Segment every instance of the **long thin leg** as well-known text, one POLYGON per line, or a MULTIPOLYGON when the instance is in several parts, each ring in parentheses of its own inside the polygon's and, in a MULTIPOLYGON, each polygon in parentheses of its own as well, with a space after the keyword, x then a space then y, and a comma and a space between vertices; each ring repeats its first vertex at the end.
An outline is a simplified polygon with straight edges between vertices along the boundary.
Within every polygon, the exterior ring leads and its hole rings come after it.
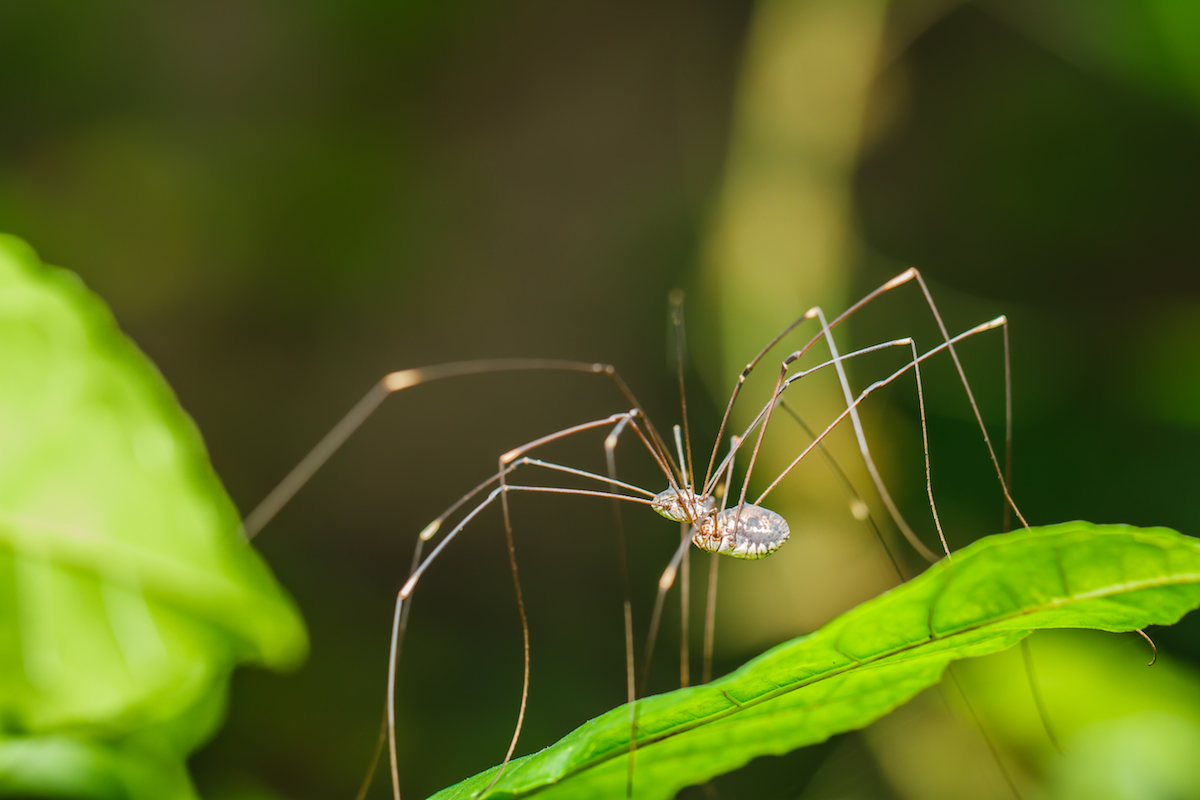
POLYGON ((715 644, 715 623, 718 583, 719 553, 710 553, 706 597, 701 684, 711 682, 712 676, 713 656, 715 644))
MULTIPOLYGON (((863 428, 838 349, 823 311, 820 307, 814 306, 805 315, 818 319, 840 384, 857 442, 868 471, 887 509, 910 543, 926 558, 932 562, 937 560, 936 556, 922 544, 903 517, 886 488, 871 455, 863 428)), ((743 508, 750 478, 775 405, 772 401, 758 434, 742 486, 738 509, 743 508)), ((791 354, 783 361, 772 400, 782 392, 788 369, 802 354, 803 350, 791 354)))
MULTIPOLYGON (((690 533, 682 540, 678 550, 660 577, 644 655, 641 684, 643 693, 647 684, 651 660, 656 641, 661 614, 666 594, 674 584, 676 576, 679 572, 680 560, 686 558, 687 545, 690 541, 690 533)), ((712 645, 715 628, 716 574, 712 569, 710 560, 710 567, 705 630, 706 643, 705 656, 708 671, 711 678, 711 667, 712 645)), ((724 494, 722 496, 722 511, 733 471, 733 462, 730 458, 723 462, 722 470, 728 469, 728 476, 724 494)), ((735 451, 740 440, 734 435, 731 439, 731 451, 735 451)), ((719 555, 714 553, 713 560, 719 555)))
MULTIPOLYGON (((654 493, 632 484, 586 471, 525 456, 518 459, 511 464, 506 471, 510 475, 522 466, 535 466, 564 473, 587 478, 641 494, 646 497, 653 498, 654 493)), ((447 518, 485 489, 499 481, 501 477, 497 474, 482 482, 458 500, 422 530, 418 537, 410 577, 419 565, 423 545, 434 537, 447 518)), ((610 445, 615 446, 616 440, 631 418, 624 416, 605 440, 606 451, 610 445)), ((624 539, 618 531, 618 551, 622 569, 624 586, 628 587, 627 571, 624 566, 625 562, 624 539)), ((619 521, 619 503, 615 497, 613 501, 619 521)), ((404 626, 402 624, 400 634, 400 644, 403 640, 404 626)), ((404 620, 407 620, 407 605, 404 620)))
MULTIPOLYGON (((631 590, 629 579, 620 503, 615 497, 612 502, 616 540, 622 587, 625 647, 627 703, 629 708, 630 738, 626 793, 627 798, 632 796, 636 750, 636 670, 634 649, 631 590)), ((628 420, 621 420, 605 439, 605 452, 607 471, 610 482, 617 483, 615 453, 618 440, 628 420)))
MULTIPOLYGON (((1011 363, 1009 334, 1008 327, 1004 325, 1003 332, 1005 381, 1005 481, 1011 492, 1012 482, 1013 458, 1013 412, 1011 363)), ((1006 499, 1003 512, 1003 532, 1010 530, 1012 505, 1006 499)))
POLYGON ((950 663, 947 667, 947 673, 958 692, 968 712, 978 729, 1002 776, 1015 798, 1022 800, 1022 796, 1012 775, 1001 758, 999 750, 983 724, 981 719, 970 702, 965 690, 961 684, 954 669, 954 665, 950 663))
MULTIPOLYGON (((707 588, 702 667, 702 683, 708 683, 712 677, 712 666, 715 641, 715 623, 720 553, 711 553, 709 561, 708 584, 707 588)), ((731 437, 731 453, 726 474, 726 482, 722 496, 722 508, 728 496, 733 474, 733 455, 736 451, 739 439, 736 435, 731 437)))
MULTIPOLYGON (((732 392, 720 425, 704 481, 706 486, 712 476, 718 446, 723 436, 734 405, 743 385, 750 373, 765 356, 772 349, 786 336, 801 324, 812 318, 807 312, 786 327, 759 352, 746 366, 739 375, 732 392)), ((836 317, 830 324, 830 328, 835 327, 854 313, 883 294, 912 280, 917 271, 910 268, 896 276, 862 298, 836 317)), ((820 336, 813 338, 802 350, 806 351, 820 336)))
MULTIPOLYGON (((704 494, 713 492, 730 459, 735 455, 736 451, 763 421, 766 417, 770 406, 770 400, 757 414, 741 435, 733 437, 738 443, 721 462, 715 475, 704 488, 704 494)), ((841 355, 842 361, 894 347, 910 347, 910 338, 902 338, 879 343, 841 355)), ((834 360, 827 360, 807 369, 792 373, 783 384, 783 392, 794 382, 834 365, 834 360)))
POLYGON ((523 673, 521 698, 517 720, 513 735, 499 770, 480 795, 486 794, 502 775, 515 750, 522 727, 527 705, 530 676, 530 633, 518 571, 509 505, 505 482, 506 467, 513 460, 507 452, 499 458, 500 496, 505 536, 522 631, 523 643, 523 673))
MULTIPOLYGON (((910 362, 887 377, 871 384, 859 394, 851 405, 857 405, 876 390, 893 382, 909 370, 914 368, 914 363, 910 362)), ((816 445, 814 444, 808 447, 788 465, 756 499, 755 504, 760 503, 779 483, 816 445)), ((1007 321, 1003 315, 957 335, 951 340, 955 343, 974 335, 1006 325, 1007 321)), ((817 438, 821 440, 841 421, 851 414, 851 408, 849 407, 837 416, 823 431, 817 438)), ((923 353, 916 361, 923 362, 947 348, 947 344, 943 343, 923 353)), ((908 340, 898 340, 907 344, 908 340)))
MULTIPOLYGON (((681 618, 680 662, 681 688, 687 688, 690 684, 689 620, 690 616, 690 561, 689 554, 685 554, 680 565, 680 596, 681 618)), ((684 446, 680 434, 680 426, 676 425, 673 430, 681 462, 684 460, 684 446)), ((690 523, 686 521, 681 521, 681 540, 685 541, 690 539, 690 523)))
MULTIPOLYGON (((389 725, 389 740, 393 765, 396 761, 394 712, 390 711, 394 706, 396 664, 403 605, 411 596, 419 579, 445 548, 475 517, 500 497, 503 506, 508 494, 513 491, 565 494, 622 500, 651 506, 651 500, 609 492, 564 488, 515 485, 504 483, 502 477, 502 485, 495 488, 449 532, 411 574, 399 593, 393 621, 392 648, 389 660, 388 691, 389 725)), ((523 720, 523 714, 528 692, 528 638, 525 642, 525 670, 522 695, 522 706, 513 740, 518 739, 523 720)), ((399 798, 398 776, 393 774, 393 796, 399 798)), ((507 764, 515 747, 515 743, 510 745, 509 752, 501 766, 501 773, 507 764)), ((523 612, 523 605, 518 605, 519 611, 523 612)), ((527 619, 523 628, 527 633, 527 619)))
MULTIPOLYGON (((540 438, 501 455, 498 460, 499 488, 506 541, 508 548, 510 564, 521 622, 523 641, 523 669, 522 696, 515 730, 507 752, 496 774, 480 794, 486 793, 502 776, 515 750, 521 731, 527 705, 530 670, 530 644, 529 628, 519 579, 505 477, 508 466, 525 452, 546 443, 578 431, 593 427, 593 422, 582 425, 540 438)), ((632 419, 633 412, 608 418, 604 423, 615 424, 621 419, 632 419)), ((609 497, 631 499, 624 496, 607 493, 609 497)), ((652 427, 647 419, 647 429, 652 431, 652 427)), ((650 501, 638 500, 649 505, 650 501)))
POLYGON ((398 751, 395 734, 395 693, 396 667, 399 655, 400 634, 406 597, 398 594, 395 604, 389 654, 386 706, 386 713, 392 786, 394 800, 401 800, 398 765, 398 751))
MULTIPOLYGON (((628 660, 627 677, 631 702, 633 701, 634 679, 631 606, 623 538, 618 529, 617 539, 625 599, 626 648, 628 660)), ((410 573, 410 578, 417 568, 424 543, 433 537, 445 519, 481 491, 500 479, 497 475, 481 483, 426 527, 418 537, 410 573)), ((371 782, 381 749, 389 734, 394 735, 394 679, 389 675, 388 699, 378 745, 360 792, 360 800, 371 782)), ((533 465, 603 481, 604 477, 580 470, 523 456, 508 468, 510 473, 521 466, 533 465)), ((396 603, 398 613, 403 605, 397 628, 393 633, 393 650, 398 660, 412 603, 398 594, 396 603)), ((608 483, 653 497, 653 493, 610 477, 608 483)), ((392 774, 395 794, 398 798, 398 774, 394 748, 392 748, 392 774)), ((614 440, 629 419, 625 418, 618 423, 618 429, 606 439, 606 450, 610 440, 614 440)), ((620 525, 619 499, 613 498, 614 512, 620 525)))
MULTIPOLYGON (((715 609, 719 563, 716 553, 710 558, 706 607, 704 649, 702 675, 706 676, 702 682, 708 682, 711 676, 712 655, 715 633, 715 609)), ((726 490, 722 496, 722 509, 728 497, 728 481, 732 479, 733 459, 740 444, 768 414, 765 406, 741 437, 733 436, 729 455, 721 463, 718 474, 713 478, 712 482, 722 474, 727 474, 726 490)), ((912 346, 911 340, 901 339, 878 344, 855 351, 842 356, 843 360, 892 347, 904 345, 912 346)), ((835 363, 831 360, 789 377, 783 388, 798 379, 835 363)), ((706 485, 703 491, 704 496, 714 490, 714 486, 706 485)))
MULTIPOLYGON (((497 495, 504 493, 504 486, 491 491, 486 499, 467 514, 435 548, 428 558, 413 570, 397 597, 394 613, 389 655, 386 705, 389 749, 393 795, 394 800, 401 800, 398 770, 398 755, 395 731, 395 689, 396 673, 403 616, 402 611, 417 581, 427 566, 459 531, 484 509, 494 501, 497 495)), ((522 713, 524 709, 524 696, 523 692, 522 713)))
POLYGON ((929 442, 920 369, 920 362, 914 342, 912 348, 914 372, 917 393, 920 424, 922 434, 923 452, 927 495, 934 524, 944 551, 948 560, 952 557, 941 523, 933 493, 929 442))
POLYGON ((387 741, 387 712, 386 707, 381 719, 380 728, 376 745, 365 776, 356 795, 354 800, 364 800, 373 782, 382 753, 387 741))
POLYGON ((681 531, 681 545, 685 551, 681 560, 679 573, 680 583, 681 629, 680 658, 680 688, 687 688, 690 684, 690 652, 689 648, 690 598, 690 553, 685 545, 691 540, 691 524, 685 521, 680 523, 681 531))
MULTIPOLYGON (((654 493, 640 487, 594 473, 529 457, 521 457, 511 463, 506 471, 510 473, 521 466, 530 465, 587 478, 639 493, 647 497, 655 497, 654 493)), ((496 474, 479 484, 460 498, 421 531, 418 537, 420 541, 427 541, 433 538, 448 518, 482 491, 500 480, 500 475, 496 474)), ((616 419, 621 430, 626 422, 638 433, 642 441, 654 456, 653 449, 633 420, 634 411, 627 414, 618 414, 605 419, 566 429, 539 440, 535 444, 541 444, 554 439, 602 426, 616 419)))
POLYGON ((684 371, 685 357, 685 342, 683 308, 684 293, 677 289, 672 291, 669 298, 674 332, 677 374, 681 402, 682 420, 685 448, 681 448, 680 461, 681 468, 686 467, 686 480, 689 487, 695 487, 692 459, 692 451, 688 418, 684 371))
MULTIPOLYGON (((930 453, 926 415, 923 397, 923 389, 919 365, 922 359, 918 355, 915 343, 909 338, 908 343, 912 351, 913 359, 912 363, 916 384, 920 424, 922 436, 927 495, 933 520, 945 553, 948 559, 952 557, 940 520, 933 493, 932 484, 930 453)), ((820 449, 849 486, 848 481, 822 445, 820 449)), ((1011 402, 1008 406, 1009 429, 1007 437, 1009 444, 1009 452, 1011 457, 1011 402)), ((1011 399, 1010 385, 1007 380, 1010 373, 1006 359, 1006 397, 1011 399)), ((804 373, 799 373, 790 377, 784 384, 784 388, 793 381, 802 377, 804 373)), ((795 413, 787 409, 797 422, 802 422, 795 413)), ((1003 332, 1007 342, 1007 324, 1003 324, 1003 332)), ((899 573, 899 566, 892 557, 893 564, 899 573)), ((883 544, 891 559, 891 551, 883 544)), ((945 346, 949 349, 953 345, 947 342, 945 346)), ((879 532, 872 519, 872 526, 879 532)), ((1007 513, 1008 507, 1007 503, 1005 507, 1007 513)))
POLYGON ((659 580, 655 603, 652 613, 646 648, 644 652, 639 694, 645 694, 647 685, 652 653, 657 635, 666 594, 674 583, 681 561, 686 555, 690 542, 690 538, 684 538, 659 580))
MULTIPOLYGON (((847 397, 847 408, 818 436, 818 441, 822 439, 842 420, 848 415, 853 420, 858 419, 857 405, 877 389, 890 383, 909 370, 917 368, 920 363, 965 338, 1006 324, 1007 320, 1002 316, 962 333, 928 351, 888 377, 871 385, 855 398, 848 395, 848 382, 843 382, 843 390, 847 397)), ((899 513, 875 468, 860 423, 855 429, 861 452, 881 497, 897 525, 917 550, 930 561, 937 560, 932 552, 920 542, 899 513)), ((754 503, 759 503, 815 446, 815 442, 806 448, 767 488, 754 503)), ((759 436, 760 440, 764 431, 760 428, 759 436)))
MULTIPOLYGON (((840 355, 821 307, 812 307, 805 315, 818 319, 839 380, 858 444, 869 473, 886 507, 898 526, 915 549, 931 562, 938 559, 916 536, 901 514, 886 488, 872 458, 840 355)), ((792 354, 783 361, 773 394, 750 457, 750 463, 743 481, 738 507, 738 515, 744 506, 750 478, 767 429, 776 399, 783 390, 790 365, 800 358, 808 346, 792 354)))
MULTIPOLYGON (((685 381, 685 338, 683 308, 684 293, 676 288, 669 296, 674 334, 677 376, 680 396, 682 417, 683 441, 680 441, 679 426, 675 426, 674 430, 681 468, 686 464, 686 480, 689 492, 694 492, 695 486, 685 381)), ((682 558, 680 579, 681 627, 680 652, 681 687, 687 688, 690 684, 689 622, 690 618, 690 557, 686 551, 682 558)), ((690 523, 681 522, 681 541, 687 542, 690 537, 690 523)))
POLYGON ((1048 739, 1055 750, 1060 754, 1065 754, 1064 750, 1050 723, 1050 718, 1042 694, 1039 689, 1032 651, 1029 642, 1031 637, 1026 637, 1021 640, 1021 653, 1026 675, 1031 691, 1037 713, 1048 739))
MULTIPOLYGON (((394 679, 389 678, 388 699, 386 703, 377 744, 364 779, 355 800, 364 800, 373 780, 383 748, 388 739, 389 731, 394 731, 394 679)), ((398 595, 394 615, 395 629, 393 633, 395 659, 399 658, 411 604, 404 602, 398 595)), ((399 776, 397 759, 394 748, 390 754, 390 767, 395 797, 399 798, 399 776)), ((410 576, 419 564, 425 539, 418 537, 409 571, 410 576)))
MULTIPOLYGON (((393 796, 399 800, 399 790, 394 715, 395 670, 402 630, 402 609, 422 574, 454 537, 480 512, 501 495, 503 507, 507 508, 507 492, 516 490, 606 497, 650 504, 650 500, 607 492, 546 487, 507 486, 504 478, 519 462, 530 463, 602 481, 609 480, 602 476, 533 459, 523 459, 522 454, 538 446, 584 431, 611 424, 628 424, 636 430, 636 410, 561 430, 509 451, 500 457, 500 469, 495 477, 482 483, 458 501, 445 513, 424 529, 418 539, 420 543, 432 537, 446 517, 493 482, 499 482, 500 486, 490 492, 487 498, 470 511, 438 544, 428 558, 415 567, 399 593, 394 616, 388 675, 388 735, 393 773, 393 796)), ((510 536, 506 536, 522 624, 525 662, 521 706, 513 739, 503 765, 510 760, 522 726, 528 691, 529 660, 528 627, 515 564, 515 549, 510 536)), ((616 483, 651 497, 652 492, 621 482, 616 483)), ((653 454, 653 449, 643 436, 642 440, 653 454)))
MULTIPOLYGON (((532 465, 608 483, 653 498, 655 493, 616 479, 615 448, 621 434, 632 421, 632 414, 622 416, 604 441, 608 471, 608 477, 526 456, 518 459, 509 466, 505 473, 510 474, 521 466, 532 465)), ((612 497, 618 560, 622 582, 627 663, 627 682, 631 719, 631 733, 635 722, 633 704, 636 698, 631 599, 619 499, 612 497)), ((501 479, 498 474, 480 484, 453 505, 423 530, 418 542, 413 569, 417 567, 421 545, 434 535, 446 518, 481 491, 501 479)), ((631 787, 634 742, 631 737, 631 756, 630 783, 631 787)), ((403 640, 404 621, 402 619, 399 643, 403 640)), ((405 604, 405 619, 411 605, 410 601, 405 604)))
MULTIPOLYGON (((928 492, 935 523, 947 555, 949 554, 936 509, 936 505, 933 500, 926 426, 922 389, 919 372, 919 363, 926 358, 937 352, 950 346, 947 342, 943 344, 921 357, 917 357, 915 346, 911 338, 903 338, 874 345, 842 355, 837 353, 836 349, 831 353, 836 357, 808 369, 787 375, 787 371, 791 361, 799 357, 803 351, 792 354, 782 365, 779 380, 776 391, 772 399, 759 413, 743 435, 743 439, 751 433, 755 427, 761 423, 758 440, 751 458, 751 467, 742 485, 742 493, 739 499, 739 506, 745 502, 745 495, 748 484, 749 473, 756 457, 774 404, 782 398, 782 392, 793 383, 803 378, 829 366, 838 366, 842 362, 854 357, 896 346, 908 347, 913 353, 913 359, 907 367, 913 369, 917 374, 918 396, 923 434, 923 440, 925 444, 924 451, 928 492)), ((910 536, 906 532, 906 537, 921 554, 931 562, 938 558, 915 537, 915 533, 910 536)), ((902 517, 894 516, 899 528, 904 532, 906 524, 902 517)), ((736 451, 736 445, 722 463, 722 470, 736 451)), ((1000 323, 998 319, 981 327, 986 329, 1000 323)), ((848 406, 847 412, 838 417, 838 422, 853 410, 852 406, 848 406)), ((865 437, 859 439, 861 445, 865 447, 865 437)), ((799 461, 799 457, 788 469, 789 471, 799 461)), ((810 447, 801 454, 800 459, 812 448, 810 447)), ((874 386, 866 393, 868 394, 879 386, 874 386)), ((816 309, 813 316, 818 316, 820 310, 816 309)), ((882 489, 881 494, 886 495, 886 489, 882 489)), ((975 330, 963 336, 980 331, 975 330)), ((888 380, 894 380, 900 373, 888 380)), ((767 491, 774 487, 774 482, 767 491)), ((911 527, 907 530, 911 534, 911 527)), ((874 463, 868 460, 869 465, 874 463)))
MULTIPOLYGON (((793 361, 804 354, 831 330, 851 315, 886 292, 916 279, 941 332, 945 344, 949 347, 961 381, 963 385, 1007 502, 1024 526, 1028 525, 1012 498, 1004 473, 1000 469, 999 462, 969 383, 942 318, 923 279, 915 268, 909 268, 862 298, 832 320, 819 334, 815 336, 791 357, 793 361)), ((743 370, 734 388, 719 430, 717 442, 723 434, 735 401, 749 373, 774 346, 805 320, 813 318, 811 309, 780 332, 743 370)), ((705 480, 705 486, 711 481, 712 466, 716 458, 716 450, 714 447, 705 480)))
POLYGON ((851 501, 851 513, 856 519, 867 522, 889 559, 901 583, 906 579, 905 574, 892 550, 888 545, 879 526, 866 503, 845 472, 822 442, 817 441, 817 435, 784 398, 780 396, 779 405, 805 432, 815 442, 817 448, 849 494, 851 501))
POLYGON ((522 492, 562 494, 603 498, 613 498, 650 506, 653 501, 646 499, 617 493, 571 488, 550 487, 526 485, 505 484, 492 490, 487 497, 461 520, 438 544, 408 579, 401 589, 400 594, 405 598, 410 596, 419 580, 444 549, 476 515, 502 495, 511 492, 522 492))
MULTIPOLYGON (((511 464, 508 470, 509 474, 522 466, 530 465, 608 483, 613 486, 636 492, 651 498, 655 496, 653 492, 634 485, 586 471, 529 457, 522 457, 511 464)), ((433 538, 448 518, 483 490, 499 481, 499 475, 496 474, 483 481, 462 497, 423 529, 418 537, 420 541, 428 541, 433 538)))
MULTIPOLYGON (((659 621, 666 593, 670 590, 680 569, 680 560, 686 558, 690 536, 690 532, 683 540, 675 555, 662 574, 658 583, 656 598, 643 664, 642 687, 643 693, 648 679, 649 667, 657 635, 659 621)), ((732 460, 728 460, 728 476, 725 493, 722 498, 722 505, 728 494, 728 480, 732 480, 732 460)), ((735 450, 738 443, 738 437, 732 437, 731 448, 735 450)), ((715 592, 712 607, 715 614, 715 592)), ((706 620, 706 627, 708 627, 710 620, 706 620)))
MULTIPOLYGON (((521 491, 570 494, 584 496, 607 497, 617 500, 626 500, 650 505, 650 500, 620 494, 569 488, 507 485, 493 490, 485 500, 476 507, 447 534, 425 561, 419 561, 422 545, 436 533, 441 523, 467 500, 475 496, 484 489, 500 480, 499 474, 481 483, 425 528, 419 537, 414 556, 414 567, 398 595, 402 600, 409 597, 420 577, 451 539, 455 537, 471 519, 492 502, 501 491, 521 491)), ((580 470, 526 457, 517 459, 503 473, 510 474, 520 466, 528 464, 576 475, 584 476, 638 492, 648 497, 654 497, 653 493, 631 484, 580 470)), ((621 422, 629 422, 628 417, 621 422)))
MULTIPOLYGON (((1055 732, 1038 682, 1029 636, 1020 641, 1022 658, 1026 673, 1027 680, 1038 716, 1048 740, 1056 751, 1061 754, 1065 752, 1055 732)), ((1005 481, 1011 492, 1013 484, 1013 418, 1012 379, 1010 341, 1008 326, 1003 327, 1005 387, 1005 481)), ((1003 510, 1003 532, 1008 532, 1011 525, 1012 507, 1006 498, 1003 510)))
POLYGON ((675 475, 683 475, 675 466, 670 452, 643 411, 641 405, 612 365, 552 359, 497 359, 456 362, 389 373, 369 390, 366 394, 247 516, 241 525, 248 540, 254 538, 347 440, 370 416, 388 396, 401 390, 447 378, 498 372, 525 371, 562 371, 605 375, 613 381, 618 390, 646 421, 647 431, 657 458, 669 466, 668 471, 675 475))
MULTIPOLYGON (((964 370, 948 331, 929 290, 923 278, 918 271, 913 270, 914 276, 926 300, 946 343, 967 396, 1007 502, 1024 527, 1030 527, 1011 497, 1008 480, 1001 468, 977 403, 968 381, 964 370)), ((1006 380, 1008 375, 1007 335, 1005 341, 1006 365, 1006 380)))

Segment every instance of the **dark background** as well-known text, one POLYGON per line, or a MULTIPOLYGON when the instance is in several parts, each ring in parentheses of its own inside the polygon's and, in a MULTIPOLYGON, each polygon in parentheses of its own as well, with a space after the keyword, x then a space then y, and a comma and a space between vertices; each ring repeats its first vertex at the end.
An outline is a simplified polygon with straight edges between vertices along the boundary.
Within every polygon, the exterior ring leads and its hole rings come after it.
MULTIPOLYGON (((664 430, 679 416, 667 345, 667 291, 684 285, 699 297, 689 320, 702 370, 689 372, 696 440, 711 442, 727 388, 750 352, 718 352, 730 335, 700 277, 720 204, 755 13, 750 3, 365 2, 65 3, 0 2, 0 228, 29 240, 45 261, 77 270, 164 373, 204 433, 216 468, 239 507, 248 512, 368 387, 387 371, 450 360, 531 355, 613 362, 664 430)), ((1200 531, 1200 271, 1200 21, 1163 3, 896 3, 889 7, 857 156, 845 183, 856 250, 843 264, 843 306, 909 264, 922 269, 956 330, 1003 311, 1011 317, 1017 453, 1014 491, 1032 524, 1080 518, 1200 531)), ((381 710, 392 599, 405 574, 415 532, 493 469, 497 454, 549 431, 624 409, 624 401, 598 377, 485 376, 419 388, 394 397, 256 541, 311 625, 311 660, 295 675, 238 674, 226 729, 192 761, 205 797, 350 797, 370 758, 381 710)), ((418 590, 398 697, 405 793, 421 797, 500 761, 509 737, 520 686, 520 635, 497 515, 469 529, 418 590)), ((520 497, 513 504, 533 634, 533 690, 521 754, 545 745, 624 698, 620 592, 605 501, 520 497)), ((725 797, 929 797, 942 796, 894 766, 893 729, 846 736, 716 781, 725 797)), ((955 546, 1000 529, 999 502, 971 420, 931 400, 931 442, 949 517, 985 521, 948 531, 955 546), (970 452, 982 469, 954 468, 970 452)), ((638 508, 626 510, 639 640, 644 633, 656 577, 674 547, 671 525, 638 508)), ((893 335, 925 312, 915 293, 852 326, 848 338, 859 345, 893 335)), ((1013 740, 1006 756, 1027 786, 1063 786, 1038 749, 1013 740)), ((1153 634, 1183 676, 1200 656, 1195 621, 1153 634)), ((546 455, 593 470, 603 466, 598 437, 549 449, 546 455)), ((630 449, 621 452, 628 476, 657 492, 663 480, 630 449)), ((898 475, 902 504, 916 516, 924 506, 922 480, 898 475)), ((675 686, 670 638, 659 651, 654 687, 675 686)), ((728 645, 717 652, 722 671, 763 649, 728 645)), ((915 425, 916 404, 897 395, 890 413, 915 425)), ((954 390, 950 372, 931 375, 930 396, 954 390)), ((1136 642, 1112 658, 1142 658, 1136 642)), ((697 595, 707 561, 696 554, 697 595)))

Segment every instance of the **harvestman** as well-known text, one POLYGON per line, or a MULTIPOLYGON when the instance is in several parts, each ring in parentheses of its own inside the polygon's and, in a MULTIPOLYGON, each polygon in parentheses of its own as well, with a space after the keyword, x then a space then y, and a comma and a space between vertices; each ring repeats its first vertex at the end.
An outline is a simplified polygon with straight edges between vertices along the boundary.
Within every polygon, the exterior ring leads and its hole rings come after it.
MULTIPOLYGON (((951 557, 933 497, 920 365, 945 349, 951 355, 984 441, 1009 509, 1027 526, 1009 492, 1009 478, 1002 469, 954 345, 962 340, 997 327, 1003 331, 1005 353, 1006 413, 1011 448, 1011 402, 1007 321, 1003 315, 951 337, 919 271, 908 268, 829 321, 820 307, 813 307, 773 338, 743 369, 730 396, 701 484, 695 482, 681 357, 678 361, 683 426, 674 426, 674 454, 623 379, 612 365, 552 359, 503 359, 457 362, 390 373, 378 382, 251 513, 242 524, 248 538, 254 537, 391 393, 446 378, 506 371, 559 371, 598 374, 612 381, 629 406, 629 410, 553 432, 500 455, 496 474, 463 496, 419 533, 409 577, 398 594, 394 613, 388 676, 386 719, 394 797, 400 798, 394 715, 395 671, 409 611, 408 600, 421 576, 447 545, 483 510, 499 499, 524 641, 524 665, 520 709, 511 742, 492 784, 497 781, 514 754, 523 724, 529 689, 529 631, 518 573, 508 499, 510 492, 554 493, 609 498, 613 501, 624 592, 627 686, 631 717, 630 788, 633 776, 637 685, 635 679, 632 620, 619 509, 621 500, 646 505, 684 527, 681 543, 660 579, 643 672, 647 669, 664 597, 674 583, 689 542, 713 555, 705 623, 703 676, 707 681, 711 671, 717 554, 753 560, 773 554, 791 535, 785 519, 760 503, 815 447, 824 450, 823 439, 848 416, 861 454, 874 486, 898 529, 918 552, 930 562, 940 558, 920 541, 891 498, 870 452, 857 407, 872 393, 913 371, 921 419, 927 493, 932 516, 945 556, 951 557), (830 367, 836 372, 846 408, 751 502, 747 502, 747 488, 768 426, 777 405, 793 415, 782 394, 801 378, 830 367), (885 292, 916 281, 941 333, 943 342, 921 354, 909 336, 841 354, 831 330, 885 292), (741 434, 731 436, 729 451, 718 464, 718 452, 737 398, 749 374, 783 338, 805 322, 815 320, 821 331, 782 361, 772 396, 741 434), (605 441, 607 476, 531 457, 528 453, 548 443, 601 427, 610 429, 605 441), (620 437, 630 430, 664 475, 668 488, 655 493, 616 478, 615 449, 620 437), (904 366, 855 395, 844 370, 845 360, 891 348, 905 348, 912 356, 904 366), (513 471, 529 465, 601 484, 602 489, 567 488, 509 483, 513 471), (735 455, 753 436, 753 445, 736 504, 728 508, 735 455), (475 504, 423 559, 423 549, 452 515, 486 491, 486 496, 475 504), (790 372, 790 367, 821 340, 827 345, 829 359, 810 368, 790 372)), ((675 302, 675 322, 680 325, 679 306, 675 302)))

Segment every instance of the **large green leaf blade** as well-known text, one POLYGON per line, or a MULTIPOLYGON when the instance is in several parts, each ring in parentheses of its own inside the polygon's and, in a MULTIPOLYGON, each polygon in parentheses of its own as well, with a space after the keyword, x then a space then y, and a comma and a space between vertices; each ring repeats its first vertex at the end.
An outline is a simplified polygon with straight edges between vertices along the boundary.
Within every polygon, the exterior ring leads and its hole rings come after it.
MULTIPOLYGON (((780 645, 713 683, 639 700, 635 798, 670 798, 681 789, 736 768, 761 755, 780 754, 868 724, 938 681, 949 661, 983 655, 1009 647, 1034 630, 1050 628, 1093 628, 1117 632, 1173 623, 1200 604, 1200 541, 1171 531, 1074 522, 984 538, 911 581, 842 615, 815 633, 780 645)), ((549 748, 513 762, 487 797, 594 798, 622 796, 626 788, 629 718, 625 706, 590 721, 549 748)), ((495 776, 494 768, 437 794, 443 800, 474 797, 495 776)))
POLYGON ((181 760, 213 731, 223 715, 228 676, 235 664, 247 661, 281 669, 299 663, 308 645, 296 607, 240 533, 239 517, 212 469, 198 431, 154 366, 119 330, 106 307, 72 273, 43 265, 29 246, 12 237, 0 236, 0 519, 0 793, 34 794, 33 765, 62 782, 94 786, 98 795, 126 796, 167 797, 192 795, 181 760), (4 785, 16 763, 29 766, 18 790, 4 785), (41 753, 33 762, 21 754, 41 753))

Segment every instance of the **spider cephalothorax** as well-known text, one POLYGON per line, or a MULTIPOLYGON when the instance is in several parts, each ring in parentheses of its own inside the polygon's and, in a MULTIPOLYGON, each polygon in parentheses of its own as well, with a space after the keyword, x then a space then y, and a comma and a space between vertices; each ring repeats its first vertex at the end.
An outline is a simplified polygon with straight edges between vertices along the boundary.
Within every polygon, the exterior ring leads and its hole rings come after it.
POLYGON ((651 502, 652 508, 666 518, 679 522, 695 522, 703 518, 710 516, 715 506, 714 498, 709 494, 702 498, 697 496, 691 487, 684 486, 679 490, 669 487, 655 496, 651 502))

